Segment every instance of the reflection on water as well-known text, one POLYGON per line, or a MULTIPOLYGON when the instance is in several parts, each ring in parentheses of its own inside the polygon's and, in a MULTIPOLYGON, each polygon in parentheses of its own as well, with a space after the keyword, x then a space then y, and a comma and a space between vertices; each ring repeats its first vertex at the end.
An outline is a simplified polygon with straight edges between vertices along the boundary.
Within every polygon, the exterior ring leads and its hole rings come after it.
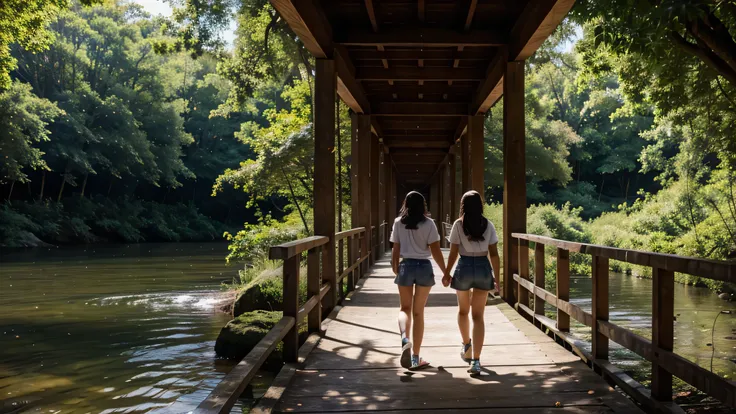
POLYGON ((204 244, 153 244, 3 252, 0 264, 0 412, 145 412, 160 409, 165 412, 187 412, 202 400, 230 367, 215 362, 214 339, 229 317, 214 310, 221 298, 220 284, 233 278, 237 269, 225 266, 226 245, 219 243, 204 244))
MULTIPOLYGON (((736 314, 721 314, 716 322, 712 340, 711 336, 715 318, 721 311, 728 310, 736 311, 734 303, 721 300, 713 292, 703 288, 682 285, 676 283, 674 309, 676 317, 674 333, 674 352, 709 370, 713 354, 713 370, 732 379, 736 374, 736 314)), ((652 281, 620 274, 611 273, 609 280, 609 321, 627 328, 651 340, 652 304, 652 281)), ((571 287, 570 294, 571 302, 591 313, 592 281, 589 277, 571 277, 571 287)), ((611 359, 621 366, 642 369, 648 369, 651 365, 643 363, 638 356, 611 341, 611 359)), ((580 324, 574 324, 571 331, 577 336, 590 342, 590 329, 580 324)))

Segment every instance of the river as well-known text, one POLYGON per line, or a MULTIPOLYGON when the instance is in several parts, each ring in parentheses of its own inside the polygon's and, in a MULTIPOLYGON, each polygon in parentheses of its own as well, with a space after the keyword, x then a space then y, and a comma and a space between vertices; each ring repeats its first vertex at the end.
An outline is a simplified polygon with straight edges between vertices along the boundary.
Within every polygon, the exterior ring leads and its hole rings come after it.
MULTIPOLYGON (((215 310, 222 294, 220 285, 234 277, 238 269, 224 265, 225 243, 202 244, 154 244, 5 251, 0 257, 0 413, 31 412, 57 413, 186 412, 194 408, 222 378, 231 365, 216 361, 213 349, 217 334, 229 317, 215 310)), ((712 323, 719 311, 734 309, 734 304, 722 301, 705 289, 676 285, 676 351, 705 367, 710 368, 712 323)), ((612 273, 610 280, 611 304, 610 320, 648 335, 651 322, 651 281, 612 273)), ((714 369, 731 376, 735 375, 736 316, 722 314, 716 324, 714 369)), ((590 311, 590 278, 576 277, 571 279, 571 301, 590 311)), ((619 364, 647 368, 633 354, 612 345, 612 356, 619 364)), ((255 381, 254 395, 262 392, 270 378, 260 378, 255 381)), ((574 327, 574 332, 589 340, 589 329, 574 327)))
POLYGON ((0 412, 88 413, 143 412, 149 411, 186 412, 195 407, 222 378, 231 365, 216 361, 213 348, 219 330, 230 318, 215 310, 223 295, 220 286, 237 275, 237 268, 225 266, 226 243, 192 244, 181 243, 42 249, 4 252, 0 259, 0 412))

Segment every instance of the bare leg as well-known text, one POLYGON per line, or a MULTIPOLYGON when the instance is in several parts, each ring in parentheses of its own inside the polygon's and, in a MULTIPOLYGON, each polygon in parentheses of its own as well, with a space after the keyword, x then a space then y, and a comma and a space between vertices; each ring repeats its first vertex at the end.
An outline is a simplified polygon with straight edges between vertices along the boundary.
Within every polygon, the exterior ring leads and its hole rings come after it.
POLYGON ((458 303, 458 311, 457 320, 459 329, 463 344, 467 344, 470 343, 470 323, 469 316, 471 296, 471 290, 466 291, 456 291, 458 303))
POLYGON ((485 290, 473 289, 473 292, 471 302, 473 325, 473 339, 472 343, 473 353, 473 359, 478 360, 480 356, 484 342, 485 327, 484 322, 484 312, 489 291, 485 290))
POLYGON ((413 286, 399 286, 400 302, 400 311, 398 317, 398 324, 402 340, 409 337, 412 323, 412 313, 413 291, 413 286))
POLYGON ((413 355, 419 355, 420 348, 423 340, 424 328, 424 310, 431 288, 432 287, 420 286, 416 286, 412 310, 414 321, 412 340, 413 350, 413 355))

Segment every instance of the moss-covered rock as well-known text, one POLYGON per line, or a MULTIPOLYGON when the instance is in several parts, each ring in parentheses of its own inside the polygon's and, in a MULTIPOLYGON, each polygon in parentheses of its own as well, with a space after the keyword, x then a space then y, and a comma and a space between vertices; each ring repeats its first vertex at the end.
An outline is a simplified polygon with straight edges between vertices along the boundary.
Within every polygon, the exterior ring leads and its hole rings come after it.
MULTIPOLYGON (((234 301, 233 306, 233 316, 237 317, 247 312, 258 310, 279 311, 283 311, 283 290, 282 267, 266 270, 249 283, 239 292, 234 301)), ((301 268, 301 274, 299 296, 300 303, 306 302, 306 268, 301 268)))
POLYGON ((237 360, 241 359, 251 351, 255 346, 278 322, 282 316, 282 312, 278 311, 269 311, 258 310, 244 313, 229 322, 222 328, 215 345, 215 351, 218 357, 237 360))

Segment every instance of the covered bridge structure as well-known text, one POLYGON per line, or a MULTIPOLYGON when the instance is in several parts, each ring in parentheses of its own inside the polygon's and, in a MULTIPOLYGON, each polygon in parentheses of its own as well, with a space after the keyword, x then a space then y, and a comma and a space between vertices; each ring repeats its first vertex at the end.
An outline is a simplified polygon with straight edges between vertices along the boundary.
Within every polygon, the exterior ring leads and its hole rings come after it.
POLYGON ((524 78, 525 62, 558 26, 573 6, 574 0, 269 0, 277 11, 316 60, 314 99, 314 236, 271 248, 270 258, 284 261, 284 318, 199 406, 197 413, 228 412, 268 355, 283 341, 285 366, 255 412, 355 412, 363 410, 437 412, 592 412, 681 411, 672 401, 673 374, 732 407, 736 407, 735 384, 692 363, 673 352, 673 288, 675 271, 732 282, 736 281, 734 264, 569 242, 526 234, 526 191, 524 78), (387 260, 382 258, 388 247, 388 226, 397 211, 398 202, 408 190, 421 190, 428 196, 432 216, 439 224, 456 219, 460 194, 470 189, 484 193, 485 153, 483 138, 484 114, 498 101, 503 101, 503 173, 502 296, 488 308, 490 370, 482 379, 469 380, 457 364, 454 294, 436 288, 429 299, 426 346, 435 353, 439 370, 416 374, 401 371, 397 362, 399 337, 394 323, 398 301, 387 260), (654 278, 652 337, 645 338, 608 321, 608 260, 619 260, 652 267, 654 278), (335 109, 339 98, 352 109, 352 230, 336 232, 335 109), (592 255, 593 298, 590 313, 569 302, 569 252, 592 255), (611 340, 652 362, 651 387, 645 388, 607 361, 611 340), (571 318, 591 328, 592 344, 587 346, 568 334, 571 318), (545 254, 555 254, 557 267, 555 292, 545 290, 545 254), (308 301, 298 302, 299 277, 307 277, 308 301), (299 327, 304 325, 312 335, 300 342, 299 327), (530 248, 535 261, 530 270, 530 248))

